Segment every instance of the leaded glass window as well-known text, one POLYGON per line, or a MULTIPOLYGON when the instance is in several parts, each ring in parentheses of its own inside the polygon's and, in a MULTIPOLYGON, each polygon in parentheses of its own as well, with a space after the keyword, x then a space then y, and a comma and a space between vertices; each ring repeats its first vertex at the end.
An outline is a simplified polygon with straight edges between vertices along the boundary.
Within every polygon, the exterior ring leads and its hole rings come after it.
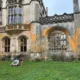
POLYGON ((8 5, 8 24, 21 24, 22 22, 22 8, 19 4, 15 4, 13 5, 8 5))
POLYGON ((5 39, 4 37, 4 52, 10 52, 10 39, 6 37, 5 39))
POLYGON ((67 48, 67 38, 65 34, 61 31, 52 31, 54 32, 50 32, 48 36, 48 40, 49 50, 66 50, 67 48))
POLYGON ((23 36, 22 35, 19 39, 20 48, 20 52, 26 52, 27 50, 27 39, 23 36))

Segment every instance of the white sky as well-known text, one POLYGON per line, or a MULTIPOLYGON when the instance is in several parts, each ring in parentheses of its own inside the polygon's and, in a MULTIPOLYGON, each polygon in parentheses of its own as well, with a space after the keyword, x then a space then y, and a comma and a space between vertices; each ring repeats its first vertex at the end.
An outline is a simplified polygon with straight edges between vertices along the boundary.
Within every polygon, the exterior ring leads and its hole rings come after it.
MULTIPOLYGON (((51 15, 49 16, 56 14, 62 14, 66 12, 67 13, 73 13, 73 0, 43 0, 45 7, 48 7, 48 15, 51 15)), ((79 4, 80 2, 80 0, 79 0, 79 4)))

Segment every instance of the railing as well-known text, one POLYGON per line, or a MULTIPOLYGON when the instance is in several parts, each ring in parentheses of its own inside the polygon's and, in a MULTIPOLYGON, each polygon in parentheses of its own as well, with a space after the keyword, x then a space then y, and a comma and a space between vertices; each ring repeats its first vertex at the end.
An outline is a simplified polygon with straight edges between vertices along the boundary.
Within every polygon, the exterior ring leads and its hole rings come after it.
POLYGON ((6 27, 2 27, 2 25, 0 25, 0 33, 4 33, 6 31, 15 31, 13 30, 18 31, 27 31, 25 30, 30 31, 31 30, 31 26, 24 24, 26 25, 6 25, 6 27))
POLYGON ((24 30, 22 31, 26 30, 30 30, 31 28, 29 25, 25 24, 26 25, 18 24, 19 25, 16 24, 14 25, 7 25, 6 27, 6 31, 17 30, 22 30, 20 31, 24 30))

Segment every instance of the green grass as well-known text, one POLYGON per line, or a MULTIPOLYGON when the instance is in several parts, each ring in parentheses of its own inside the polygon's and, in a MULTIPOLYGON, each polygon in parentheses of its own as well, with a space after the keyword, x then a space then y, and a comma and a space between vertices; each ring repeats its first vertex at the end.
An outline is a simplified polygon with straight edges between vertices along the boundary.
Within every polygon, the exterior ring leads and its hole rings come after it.
POLYGON ((20 66, 14 67, 10 66, 10 62, 0 62, 0 80, 80 80, 80 62, 57 62, 51 61, 37 62, 26 62, 26 60, 22 66, 20 66))

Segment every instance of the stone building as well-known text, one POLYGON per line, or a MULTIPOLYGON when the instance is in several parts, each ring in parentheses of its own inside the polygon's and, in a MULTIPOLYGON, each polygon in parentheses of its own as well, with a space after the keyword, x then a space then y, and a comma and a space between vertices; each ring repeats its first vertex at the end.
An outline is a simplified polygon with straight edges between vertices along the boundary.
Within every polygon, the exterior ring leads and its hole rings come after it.
POLYGON ((54 14, 56 15, 52 16, 48 16, 48 8, 45 8, 45 7, 42 0, 0 0, 0 54, 4 55, 5 54, 10 55, 14 53, 17 54, 24 54, 35 53, 39 53, 46 52, 43 55, 47 56, 53 54, 53 53, 57 53, 64 52, 64 54, 69 56, 69 55, 73 54, 75 57, 79 53, 80 47, 80 36, 79 38, 80 30, 80 14, 78 0, 73 0, 73 6, 74 12, 70 14, 65 13, 61 15, 54 14))

